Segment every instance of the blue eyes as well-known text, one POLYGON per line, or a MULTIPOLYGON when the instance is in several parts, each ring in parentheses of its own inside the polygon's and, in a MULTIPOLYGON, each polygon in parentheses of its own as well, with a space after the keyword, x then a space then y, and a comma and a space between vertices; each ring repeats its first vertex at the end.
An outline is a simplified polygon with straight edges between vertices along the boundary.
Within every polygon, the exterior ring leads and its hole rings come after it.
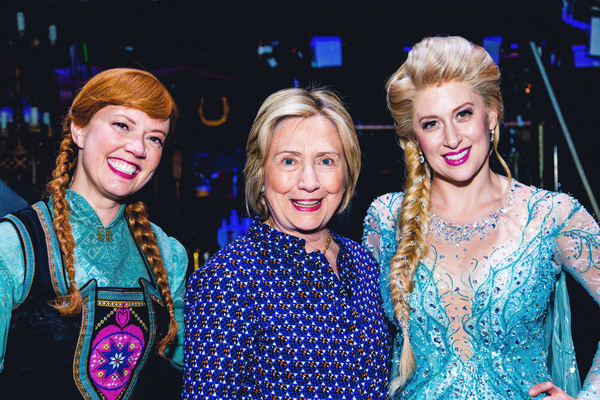
MULTIPOLYGON (((297 163, 294 160, 290 158, 286 158, 282 160, 282 164, 286 166, 292 166, 297 163)), ((326 166, 330 166, 334 165, 334 160, 331 159, 331 158, 327 158, 320 161, 321 164, 326 166)))

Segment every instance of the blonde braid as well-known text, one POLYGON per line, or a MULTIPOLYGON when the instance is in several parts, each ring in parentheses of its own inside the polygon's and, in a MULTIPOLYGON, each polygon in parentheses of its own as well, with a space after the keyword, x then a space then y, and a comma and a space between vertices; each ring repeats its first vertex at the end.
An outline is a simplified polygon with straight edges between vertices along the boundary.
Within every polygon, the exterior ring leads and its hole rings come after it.
POLYGON ((428 253, 428 245, 426 239, 428 228, 428 217, 430 197, 430 178, 427 164, 421 164, 419 150, 413 142, 403 143, 406 166, 406 179, 405 192, 399 218, 399 241, 395 255, 391 258, 389 278, 394 309, 394 313, 402 328, 403 341, 402 353, 399 365, 398 377, 390 385, 390 392, 392 393, 404 384, 413 375, 415 368, 415 357, 410 343, 409 326, 410 328, 409 318, 410 312, 409 297, 414 287, 413 275, 421 258, 428 253))
POLYGON ((146 206, 143 202, 139 201, 138 202, 127 205, 126 210, 127 218, 136 242, 140 247, 147 258, 153 270, 153 273, 170 316, 169 330, 166 336, 157 343, 157 351, 163 358, 167 358, 165 355, 165 349, 174 339, 177 333, 177 329, 178 325, 175 316, 173 301, 168 283, 167 273, 162 260, 156 237, 151 227, 148 217, 148 211, 146 206))
MULTIPOLYGON (((63 139, 60 146, 60 152, 56 160, 56 165, 52 174, 53 178, 47 185, 47 192, 52 196, 53 214, 53 225, 62 255, 64 269, 68 279, 68 295, 57 299, 53 305, 64 316, 73 316, 81 313, 82 302, 81 293, 75 283, 75 259, 74 254, 75 242, 72 233, 72 229, 69 221, 70 209, 66 196, 66 191, 69 185, 72 173, 75 167, 77 160, 76 147, 71 136, 70 130, 65 129, 63 135, 63 139)), ((67 121, 64 126, 70 126, 67 121)))

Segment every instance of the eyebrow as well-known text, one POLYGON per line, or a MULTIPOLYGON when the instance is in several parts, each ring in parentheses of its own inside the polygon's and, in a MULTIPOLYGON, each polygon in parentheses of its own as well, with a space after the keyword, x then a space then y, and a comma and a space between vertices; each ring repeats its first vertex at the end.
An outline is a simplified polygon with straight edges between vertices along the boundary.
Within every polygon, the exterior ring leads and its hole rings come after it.
MULTIPOLYGON (((276 156, 290 154, 290 155, 301 156, 302 154, 303 153, 297 151, 291 150, 282 150, 274 154, 276 156)), ((334 155, 341 156, 343 155, 333 150, 330 151, 326 151, 315 153, 316 157, 321 157, 327 155, 334 155)))
MULTIPOLYGON (((461 109, 467 106, 474 106, 474 103, 470 102, 472 101, 468 101, 454 108, 452 111, 453 114, 460 110, 461 109)), ((418 119, 419 122, 423 121, 425 119, 432 119, 437 118, 437 115, 425 115, 427 116, 423 116, 418 119)))
MULTIPOLYGON (((119 116, 124 118, 128 121, 133 125, 137 125, 135 120, 128 116, 127 114, 117 113, 116 116, 119 116)), ((168 136, 168 129, 166 133, 164 130, 160 129, 156 128, 158 129, 152 129, 150 132, 160 133, 166 136, 168 136)), ((170 125, 170 120, 169 123, 170 125)))

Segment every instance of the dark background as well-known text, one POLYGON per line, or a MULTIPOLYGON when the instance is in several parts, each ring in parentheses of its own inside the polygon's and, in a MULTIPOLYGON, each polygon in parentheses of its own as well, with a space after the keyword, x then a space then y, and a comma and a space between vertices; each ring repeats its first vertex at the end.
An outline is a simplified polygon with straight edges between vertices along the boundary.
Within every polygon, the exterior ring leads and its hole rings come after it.
MULTIPOLYGON (((0 18, 1 107, 18 103, 17 97, 50 113, 52 134, 45 127, 39 132, 13 127, 9 136, 0 139, 0 153, 5 161, 0 167, 0 177, 30 202, 43 197, 43 184, 52 166, 60 123, 77 87, 96 72, 111 67, 136 67, 153 71, 171 91, 182 111, 174 142, 165 154, 155 181, 141 195, 151 204, 152 220, 187 246, 192 261, 195 255, 212 254, 219 248, 215 232, 232 209, 244 217, 242 175, 245 140, 256 111, 266 96, 277 89, 294 86, 325 85, 340 93, 358 127, 363 155, 363 169, 352 206, 333 223, 337 231, 359 241, 366 209, 375 196, 402 188, 403 176, 401 153, 395 141, 384 99, 384 82, 403 62, 408 47, 428 35, 461 35, 480 45, 486 35, 503 37, 499 65, 503 73, 502 90, 506 107, 506 124, 502 130, 501 150, 517 178, 524 183, 574 194, 590 212, 595 212, 575 167, 530 48, 531 41, 541 48, 543 61, 593 193, 600 193, 595 157, 600 149, 600 130, 597 120, 600 109, 600 68, 575 66, 573 47, 589 45, 589 32, 569 25, 562 19, 563 1, 381 0, 223 1, 25 1, 4 3, 0 18), (312 36, 339 36, 342 40, 343 66, 326 68, 312 68, 312 36), (214 122, 224 116, 224 96, 231 111, 220 126, 207 126, 197 113, 203 98, 203 117, 214 122), (201 172, 213 187, 210 196, 198 196, 201 172), (17 32, 16 11, 25 14, 25 32, 17 32), (557 151, 559 188, 554 186, 553 148, 557 151), (56 25, 58 37, 54 45, 48 41, 48 25, 56 25), (273 54, 259 56, 257 51, 260 45, 273 45, 273 54), (273 56, 279 65, 271 68, 266 59, 273 56), (544 142, 537 141, 541 131, 544 142), (181 157, 181 169, 175 161, 181 157)), ((599 340, 598 308, 584 291, 570 280, 574 333, 580 366, 585 375, 599 340)), ((588 23, 598 1, 568 1, 570 17, 588 23)))

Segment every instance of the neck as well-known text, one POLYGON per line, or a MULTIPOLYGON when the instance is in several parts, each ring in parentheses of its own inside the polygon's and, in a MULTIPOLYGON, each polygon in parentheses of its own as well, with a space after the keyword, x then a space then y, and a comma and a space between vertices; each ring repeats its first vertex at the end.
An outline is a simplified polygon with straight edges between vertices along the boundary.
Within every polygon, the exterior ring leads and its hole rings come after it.
POLYGON ((471 180, 463 184, 458 185, 454 183, 439 179, 434 178, 431 183, 431 208, 436 212, 442 215, 459 219, 463 216, 475 215, 476 214, 494 207, 503 201, 510 185, 507 179, 496 174, 488 168, 487 173, 479 174, 471 180))

